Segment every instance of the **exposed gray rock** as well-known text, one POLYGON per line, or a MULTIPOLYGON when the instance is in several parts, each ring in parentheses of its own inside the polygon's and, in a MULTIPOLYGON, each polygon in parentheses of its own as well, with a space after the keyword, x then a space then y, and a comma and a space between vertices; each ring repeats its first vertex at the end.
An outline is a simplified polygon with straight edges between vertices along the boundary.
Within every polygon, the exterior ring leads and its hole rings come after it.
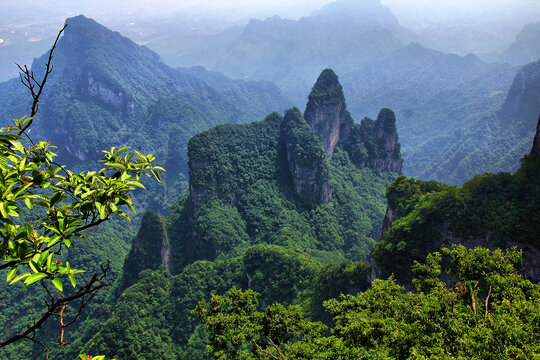
POLYGON ((304 117, 307 122, 321 140, 327 157, 332 157, 336 145, 340 142, 346 142, 350 134, 353 123, 352 119, 346 108, 345 100, 342 88, 337 76, 331 69, 325 69, 320 75, 311 91, 304 115, 304 117))
POLYGON ((537 125, 536 132, 535 136, 533 140, 533 145, 530 154, 533 155, 533 154, 540 155, 540 114, 539 117, 537 125))
POLYGON ((363 141, 371 147, 367 161, 367 166, 373 169, 381 171, 392 171, 401 174, 403 160, 401 155, 396 126, 396 120, 394 112, 384 107, 379 113, 378 117, 373 126, 369 126, 366 118, 361 122, 361 132, 363 141))
POLYGON ((281 140, 286 152, 288 168, 290 172, 295 192, 306 200, 317 200, 325 204, 331 201, 331 190, 329 182, 329 171, 328 162, 320 142, 297 108, 294 108, 286 112, 281 128, 281 140))

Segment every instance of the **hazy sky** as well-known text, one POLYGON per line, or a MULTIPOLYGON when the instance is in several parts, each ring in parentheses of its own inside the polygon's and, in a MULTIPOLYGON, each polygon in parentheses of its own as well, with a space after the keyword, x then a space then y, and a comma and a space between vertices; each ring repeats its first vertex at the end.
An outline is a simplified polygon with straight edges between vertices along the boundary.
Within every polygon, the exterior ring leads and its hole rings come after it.
MULTIPOLYGON (((268 16, 275 14, 291 18, 297 18, 303 15, 307 15, 332 0, 204 0, 200 1, 186 0, 0 0, 0 24, 9 21, 20 21, 19 13, 23 11, 28 16, 32 17, 47 16, 51 13, 88 12, 89 16, 100 11, 106 11, 110 13, 117 11, 126 14, 152 16, 166 16, 176 11, 201 12, 201 11, 225 13, 232 17, 268 16)), ((517 9, 529 8, 532 14, 538 15, 540 11, 540 0, 382 0, 398 17, 421 18, 428 22, 443 21, 447 19, 472 18, 483 13, 511 13, 517 9)), ((362 1, 375 1, 373 0, 358 0, 362 1)))

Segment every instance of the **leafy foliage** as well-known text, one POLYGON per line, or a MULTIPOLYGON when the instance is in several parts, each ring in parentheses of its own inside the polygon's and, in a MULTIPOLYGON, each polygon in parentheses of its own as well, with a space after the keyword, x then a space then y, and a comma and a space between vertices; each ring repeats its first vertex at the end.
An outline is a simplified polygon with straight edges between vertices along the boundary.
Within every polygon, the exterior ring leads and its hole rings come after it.
MULTIPOLYGON (((47 142, 34 143, 24 131, 32 124, 33 118, 22 118, 14 121, 16 125, 0 128, 0 184, 2 195, 0 206, 1 220, 0 269, 9 268, 5 280, 11 284, 23 280, 27 287, 39 282, 51 298, 46 311, 31 324, 21 324, 23 329, 17 334, 11 334, 0 343, 2 347, 20 339, 28 338, 52 315, 67 304, 104 286, 96 283, 103 278, 95 275, 73 294, 64 295, 63 276, 68 278, 74 289, 77 285, 75 275, 85 271, 72 267, 60 257, 63 247, 71 248, 76 238, 84 238, 82 231, 94 227, 116 215, 129 219, 124 207, 134 210, 129 193, 137 187, 144 187, 139 180, 142 175, 152 174, 159 180, 158 170, 164 170, 151 164, 154 159, 152 155, 145 156, 137 152, 127 155, 127 147, 105 151, 104 163, 105 167, 98 171, 74 173, 53 161, 55 155, 51 150, 52 146, 47 142), (60 295, 53 295, 49 286, 54 286, 60 295), (21 215, 26 216, 26 221, 19 221, 21 215), (133 159, 137 153, 138 160, 133 159), (25 207, 32 212, 24 211, 25 207)), ((59 315, 62 320, 63 309, 59 315)), ((62 322, 62 336, 64 327, 62 322)))
POLYGON ((264 311, 258 311, 256 293, 231 290, 224 296, 213 296, 209 302, 201 301, 194 312, 206 326, 209 337, 209 348, 212 359, 287 359, 351 359, 355 358, 380 359, 440 358, 445 359, 463 358, 492 359, 494 354, 503 359, 529 359, 539 355, 539 327, 537 319, 540 314, 540 287, 517 274, 513 265, 520 260, 520 253, 515 250, 491 252, 482 248, 467 250, 462 245, 443 250, 449 261, 448 265, 442 264, 442 253, 429 254, 425 264, 416 263, 414 269, 420 276, 415 280, 416 292, 404 292, 394 279, 376 280, 371 288, 355 296, 349 295, 326 302, 325 307, 333 316, 332 336, 325 333, 321 324, 306 319, 293 307, 285 308, 278 304, 267 307, 264 311), (440 281, 441 275, 449 281, 440 281))

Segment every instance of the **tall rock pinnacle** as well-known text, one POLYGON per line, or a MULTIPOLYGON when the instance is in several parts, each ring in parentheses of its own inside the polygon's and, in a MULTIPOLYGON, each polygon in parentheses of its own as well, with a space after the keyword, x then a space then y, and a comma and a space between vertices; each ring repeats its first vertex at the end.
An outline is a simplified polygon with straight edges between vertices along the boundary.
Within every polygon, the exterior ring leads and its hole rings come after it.
POLYGON ((336 145, 340 142, 345 142, 349 136, 352 127, 353 121, 346 108, 345 100, 342 88, 337 76, 331 69, 325 69, 320 75, 312 89, 308 99, 308 103, 303 117, 321 140, 327 157, 332 157, 336 145))

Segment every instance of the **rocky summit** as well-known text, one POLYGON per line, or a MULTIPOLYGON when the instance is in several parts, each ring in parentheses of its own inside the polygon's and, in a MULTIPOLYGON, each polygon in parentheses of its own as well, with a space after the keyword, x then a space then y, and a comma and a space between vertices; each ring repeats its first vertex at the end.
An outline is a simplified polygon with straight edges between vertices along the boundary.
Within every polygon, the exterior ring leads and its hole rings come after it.
POLYGON ((320 75, 312 89, 308 99, 308 103, 304 115, 305 119, 322 141, 325 152, 328 157, 332 157, 335 148, 338 143, 347 141, 353 124, 353 120, 346 108, 345 100, 342 88, 337 76, 331 69, 325 69, 320 75))

